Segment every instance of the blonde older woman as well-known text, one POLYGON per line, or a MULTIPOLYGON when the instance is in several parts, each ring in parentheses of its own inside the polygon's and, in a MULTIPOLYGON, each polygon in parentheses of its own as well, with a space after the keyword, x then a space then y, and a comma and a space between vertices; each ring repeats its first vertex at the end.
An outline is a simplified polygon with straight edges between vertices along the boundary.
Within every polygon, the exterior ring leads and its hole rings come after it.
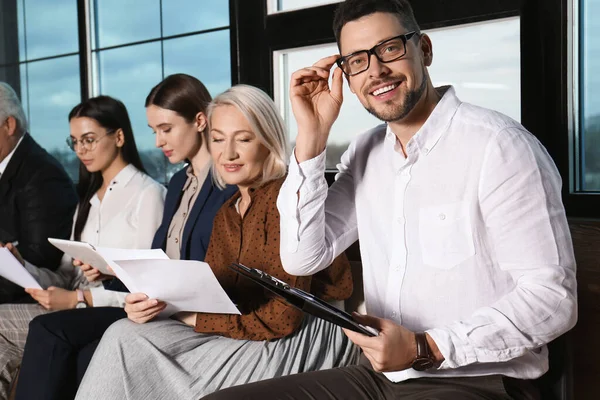
POLYGON ((279 216, 276 206, 276 199, 286 173, 287 141, 282 121, 272 101, 264 92, 249 86, 237 85, 215 98, 208 109, 209 129, 207 139, 213 162, 212 175, 218 185, 237 185, 240 191, 223 205, 216 216, 206 259, 220 282, 239 307, 242 315, 183 313, 176 315, 173 320, 136 323, 130 319, 117 322, 105 334, 80 387, 77 399, 194 399, 222 388, 285 375, 346 365, 356 361, 357 352, 339 328, 325 321, 307 315, 267 293, 253 282, 239 277, 226 267, 233 261, 261 269, 293 286, 307 290, 324 299, 343 300, 351 295, 352 283, 349 264, 344 255, 340 257, 327 269, 313 276, 299 277, 288 275, 282 268, 279 253, 279 216))

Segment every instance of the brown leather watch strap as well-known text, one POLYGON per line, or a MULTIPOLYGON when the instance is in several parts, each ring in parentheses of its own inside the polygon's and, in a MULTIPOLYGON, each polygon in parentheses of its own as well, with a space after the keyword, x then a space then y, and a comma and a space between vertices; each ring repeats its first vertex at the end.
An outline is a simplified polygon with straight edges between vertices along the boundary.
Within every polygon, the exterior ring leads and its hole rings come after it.
POLYGON ((415 334, 415 340, 417 349, 417 353, 415 358, 412 364, 412 368, 418 371, 425 371, 429 369, 434 367, 435 360, 432 356, 427 340, 425 332, 419 332, 415 334))
POLYGON ((431 358, 429 347, 427 341, 426 334, 423 332, 419 332, 415 333, 415 338, 417 349, 417 358, 431 358))

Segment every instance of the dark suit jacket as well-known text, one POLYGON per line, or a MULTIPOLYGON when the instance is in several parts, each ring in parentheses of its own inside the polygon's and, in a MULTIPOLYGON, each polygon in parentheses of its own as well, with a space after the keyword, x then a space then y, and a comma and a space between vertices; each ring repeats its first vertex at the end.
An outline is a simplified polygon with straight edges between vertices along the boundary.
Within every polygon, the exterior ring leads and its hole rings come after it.
POLYGON ((59 265, 62 253, 48 242, 48 237, 70 239, 74 213, 78 201, 76 192, 71 180, 59 162, 36 143, 30 135, 26 134, 10 160, 5 171, 0 178, 0 241, 5 242, 19 240, 18 249, 24 259, 37 266, 55 270, 59 265))
MULTIPOLYGON (((180 259, 204 261, 212 230, 214 217, 222 205, 238 190, 237 186, 227 186, 223 191, 214 185, 209 174, 206 179, 194 204, 185 225, 182 237, 180 259)), ((186 167, 176 173, 170 181, 166 197, 162 221, 153 239, 152 248, 160 248, 166 251, 166 241, 169 227, 172 219, 180 204, 183 188, 187 179, 186 167)), ((109 281, 104 281, 104 285, 107 290, 122 291, 128 291, 118 279, 113 279, 109 281)))

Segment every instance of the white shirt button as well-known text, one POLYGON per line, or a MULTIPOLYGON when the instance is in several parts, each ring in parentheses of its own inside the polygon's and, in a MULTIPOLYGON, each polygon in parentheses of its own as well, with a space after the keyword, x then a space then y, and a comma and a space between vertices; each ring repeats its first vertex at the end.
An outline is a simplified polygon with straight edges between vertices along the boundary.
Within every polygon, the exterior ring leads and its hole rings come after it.
POLYGON ((426 155, 429 151, 430 151, 428 147, 425 147, 423 150, 426 155))
POLYGON ((444 220, 446 219, 446 215, 444 213, 440 213, 438 217, 439 217, 440 220, 444 220))
POLYGON ((396 220, 398 224, 402 224, 404 222, 404 218, 402 217, 398 217, 396 220))
POLYGON ((395 318, 397 314, 394 310, 391 314, 391 317, 394 318, 395 318))

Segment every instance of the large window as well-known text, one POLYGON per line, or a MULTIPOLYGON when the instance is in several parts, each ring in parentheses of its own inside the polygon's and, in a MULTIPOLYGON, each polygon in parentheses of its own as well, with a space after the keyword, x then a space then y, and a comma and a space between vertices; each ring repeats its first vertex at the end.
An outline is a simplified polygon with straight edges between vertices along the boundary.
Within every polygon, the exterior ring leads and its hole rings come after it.
POLYGON ((579 6, 579 18, 580 24, 579 47, 580 63, 579 68, 580 90, 578 115, 579 119, 578 154, 579 158, 576 164, 577 191, 600 192, 600 95, 600 75, 596 72, 600 70, 600 2, 592 0, 581 0, 579 6))
POLYGON ((180 165, 172 166, 155 146, 155 138, 146 123, 144 101, 151 88, 168 75, 176 73, 187 73, 200 79, 214 96, 231 86, 232 81, 230 39, 229 0, 1 0, 0 5, 0 81, 7 81, 19 94, 28 117, 32 136, 63 164, 73 179, 77 179, 79 163, 74 153, 66 147, 65 138, 69 136, 68 112, 86 96, 107 95, 120 99, 127 106, 132 122, 137 145, 148 172, 160 182, 167 182, 180 165))
MULTIPOLYGON (((432 40, 434 51, 434 62, 428 70, 435 86, 453 85, 461 100, 499 111, 518 121, 521 119, 520 94, 520 26, 519 16, 503 19, 429 30, 425 30, 432 40)), ((294 142, 297 132, 297 128, 289 101, 289 83, 291 74, 300 68, 311 65, 319 59, 337 53, 337 46, 332 43, 324 45, 297 48, 278 51, 274 53, 275 89, 275 98, 285 120, 291 141, 294 142)), ((334 169, 352 138, 381 122, 366 112, 344 80, 344 100, 340 114, 333 127, 329 139, 327 157, 327 168, 334 169)))
POLYGON ((65 140, 69 133, 67 114, 73 106, 80 102, 79 52, 77 21, 77 3, 71 0, 58 0, 50 2, 43 0, 12 0, 3 2, 0 13, 6 15, 4 32, 8 45, 1 53, 0 64, 0 79, 12 85, 20 96, 29 122, 29 131, 38 143, 62 162, 73 177, 76 173, 77 164, 75 157, 65 145, 65 140), (16 21, 16 26, 9 26, 11 21, 16 21))
POLYGON ((225 90, 231 85, 229 11, 229 0, 212 0, 209 7, 202 7, 203 2, 191 0, 127 0, 94 0, 91 15, 92 39, 91 43, 93 88, 92 95, 106 94, 120 99, 127 106, 132 122, 136 143, 148 172, 159 181, 166 182, 181 165, 170 165, 162 153, 155 148, 155 139, 147 125, 145 114, 144 101, 151 88, 166 76, 175 73, 185 73, 195 76, 205 84, 213 96, 225 90))

